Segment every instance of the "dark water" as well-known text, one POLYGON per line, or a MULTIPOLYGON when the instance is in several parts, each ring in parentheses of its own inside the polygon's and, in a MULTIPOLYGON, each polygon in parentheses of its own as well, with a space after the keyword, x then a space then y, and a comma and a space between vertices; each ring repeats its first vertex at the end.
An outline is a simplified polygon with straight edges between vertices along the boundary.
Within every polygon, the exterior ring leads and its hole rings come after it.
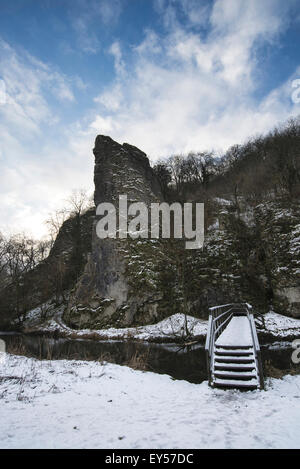
MULTIPOLYGON (((195 383, 199 383, 207 379, 206 359, 203 345, 194 345, 183 348, 177 344, 160 344, 133 342, 111 341, 100 342, 88 340, 55 339, 51 338, 17 334, 10 334, 0 333, 0 339, 5 340, 7 352, 31 356, 41 359, 61 359, 94 360, 106 361, 122 365, 127 365, 132 367, 169 375, 176 379, 183 379, 195 383)), ((284 342, 279 342, 272 345, 265 345, 261 347, 264 370, 265 376, 277 376, 279 369, 288 372, 300 372, 299 368, 291 362, 292 348, 290 343, 284 342)))

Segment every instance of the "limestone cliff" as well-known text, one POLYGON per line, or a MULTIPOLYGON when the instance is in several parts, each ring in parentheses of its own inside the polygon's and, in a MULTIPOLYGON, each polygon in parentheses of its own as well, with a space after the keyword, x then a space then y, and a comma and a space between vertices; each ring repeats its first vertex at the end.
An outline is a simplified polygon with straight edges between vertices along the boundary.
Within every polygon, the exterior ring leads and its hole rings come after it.
MULTIPOLYGON (((273 307, 277 312, 300 317, 299 234, 300 218, 299 205, 277 199, 250 208, 241 198, 238 208, 234 201, 217 199, 210 202, 210 215, 203 250, 186 251, 181 242, 172 240, 101 240, 97 238, 94 224, 92 239, 92 251, 83 274, 73 292, 64 317, 67 323, 74 327, 90 327, 95 328, 144 324, 154 322, 176 312, 182 312, 206 318, 209 306, 234 301, 249 301, 261 314, 273 307)), ((142 201, 149 205, 152 201, 163 200, 159 186, 145 154, 129 144, 120 145, 108 137, 98 136, 95 145, 95 206, 102 202, 117 202, 119 194, 127 194, 129 202, 142 201)))
MULTIPOLYGON (((157 320, 157 302, 161 295, 151 288, 137 291, 133 288, 132 281, 134 277, 130 272, 133 259, 137 259, 139 255, 147 262, 147 257, 150 263, 150 258, 156 256, 156 247, 148 240, 110 239, 98 239, 96 232, 96 219, 92 234, 92 250, 83 274, 73 291, 64 319, 74 327, 102 327, 117 324, 121 326, 151 322, 157 320)), ((147 156, 137 148, 126 143, 121 145, 114 141, 109 137, 100 135, 96 138, 94 151, 95 159, 95 171, 94 175, 95 189, 94 199, 96 208, 102 202, 114 203, 117 208, 119 195, 127 194, 128 203, 137 202, 149 203, 162 200, 159 184, 150 166, 147 156)))
MULTIPOLYGON (((209 214, 206 220, 205 240, 203 249, 187 251, 182 240, 144 239, 98 239, 96 232, 97 219, 94 208, 77 219, 72 217, 63 224, 49 257, 34 270, 26 274, 18 291, 13 285, 0 289, 0 326, 5 327, 19 314, 27 311, 48 300, 64 302, 64 321, 72 327, 98 329, 112 326, 117 327, 154 323, 172 314, 181 312, 207 319, 209 306, 236 301, 246 301, 252 304, 257 312, 265 313, 272 308, 276 312, 300 318, 300 205, 295 201, 272 198, 256 206, 249 206, 242 197, 238 202, 234 199, 221 199, 210 197, 205 205, 209 214)), ((147 156, 139 149, 126 143, 122 145, 105 136, 96 137, 94 152, 95 160, 95 207, 102 202, 118 204, 118 195, 127 195, 128 202, 144 202, 149 206, 153 201, 163 201, 159 183, 149 163, 147 156)), ((200 202, 195 195, 191 194, 191 201, 200 202)))
POLYGON ((238 211, 234 202, 229 200, 217 200, 214 209, 214 223, 207 230, 203 250, 187 254, 187 260, 189 280, 188 302, 193 308, 193 312, 202 311, 209 305, 233 302, 237 300, 246 301, 252 304, 257 312, 264 313, 273 308, 274 312, 300 318, 300 205, 287 200, 273 200, 267 201, 254 207, 250 207, 241 200, 238 211))

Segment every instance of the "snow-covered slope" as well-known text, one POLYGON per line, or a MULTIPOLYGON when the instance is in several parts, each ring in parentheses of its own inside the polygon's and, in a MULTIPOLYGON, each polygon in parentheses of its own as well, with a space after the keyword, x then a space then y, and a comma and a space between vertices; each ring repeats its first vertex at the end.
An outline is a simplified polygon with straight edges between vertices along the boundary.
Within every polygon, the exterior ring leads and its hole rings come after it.
MULTIPOLYGON (((95 330, 86 329, 78 330, 72 329, 65 325, 61 318, 61 312, 56 313, 56 318, 47 321, 42 325, 34 320, 40 315, 38 309, 30 311, 26 325, 25 332, 38 331, 42 333, 56 332, 65 337, 76 338, 89 338, 97 340, 135 340, 157 342, 162 342, 179 341, 187 338, 186 329, 187 328, 189 338, 194 339, 204 340, 207 332, 207 321, 179 313, 177 313, 155 324, 144 326, 125 328, 114 328, 95 330)), ((296 319, 281 315, 272 311, 264 315, 264 327, 260 320, 258 323, 258 332, 261 332, 277 339, 286 338, 296 338, 300 337, 300 319, 296 319)))
POLYGON ((300 448, 300 376, 287 376, 282 380, 273 379, 268 381, 267 391, 253 391, 247 392, 215 390, 208 387, 207 382, 198 385, 182 381, 174 381, 170 377, 147 372, 135 371, 127 367, 96 362, 62 361, 43 361, 8 355, 5 362, 0 368, 0 393, 1 417, 0 448, 198 448, 300 448))
MULTIPOLYGON (((66 326, 59 317, 53 320, 48 321, 42 326, 38 326, 39 332, 58 332, 66 337, 81 338, 92 338, 98 340, 118 340, 122 339, 127 340, 133 340, 166 342, 180 340, 188 336, 195 338, 205 338, 207 330, 207 321, 177 313, 155 324, 144 326, 125 328, 112 328, 97 330, 84 329, 78 330, 72 329, 66 326), (185 332, 187 327, 188 334, 185 332)), ((29 326, 28 331, 31 330, 29 326)))
POLYGON ((300 319, 296 319, 281 315, 271 311, 264 315, 264 326, 263 331, 277 338, 295 337, 296 338, 300 337, 300 319))

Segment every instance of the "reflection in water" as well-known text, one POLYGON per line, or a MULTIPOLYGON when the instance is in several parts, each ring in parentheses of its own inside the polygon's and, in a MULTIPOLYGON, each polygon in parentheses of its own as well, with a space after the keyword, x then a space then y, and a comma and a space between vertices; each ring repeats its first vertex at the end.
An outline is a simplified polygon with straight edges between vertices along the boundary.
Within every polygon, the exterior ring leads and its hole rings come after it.
MULTIPOLYGON (((99 341, 85 340, 57 339, 17 334, 10 334, 0 333, 0 338, 5 339, 7 352, 33 356, 40 359, 66 359, 107 361, 113 363, 130 366, 134 368, 170 375, 176 379, 183 379, 195 383, 199 383, 207 379, 206 359, 203 345, 193 345, 183 349, 177 344, 158 344, 143 342, 99 341)), ((266 377, 273 369, 297 371, 297 367, 291 362, 292 348, 290 343, 278 343, 271 346, 262 346, 262 355, 266 377)))

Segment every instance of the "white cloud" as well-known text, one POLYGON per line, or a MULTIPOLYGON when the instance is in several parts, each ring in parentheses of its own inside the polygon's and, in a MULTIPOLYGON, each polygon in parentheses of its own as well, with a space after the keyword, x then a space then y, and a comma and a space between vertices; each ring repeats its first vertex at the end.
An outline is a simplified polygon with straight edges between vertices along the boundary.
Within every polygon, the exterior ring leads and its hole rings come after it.
POLYGON ((89 127, 89 129, 96 133, 100 128, 103 133, 109 133, 114 130, 114 126, 112 120, 112 118, 108 116, 106 118, 99 115, 97 115, 91 123, 89 127))
POLYGON ((119 78, 123 78, 125 71, 125 64, 122 58, 121 46, 120 45, 119 41, 114 41, 116 42, 113 42, 109 49, 109 53, 114 57, 114 64, 116 73, 119 78))
MULTIPOLYGON (((77 34, 79 50, 87 54, 95 54, 99 52, 101 48, 101 44, 99 40, 97 32, 99 28, 104 27, 106 28, 111 27, 118 22, 122 9, 122 4, 121 0, 73 0, 70 5, 69 13, 73 27, 77 34)), ((68 44, 64 44, 66 52, 75 50, 68 44)))
MULTIPOLYGON (((193 1, 189 4, 182 0, 165 1, 159 0, 156 5, 168 25, 168 34, 161 37, 148 30, 144 41, 135 47, 135 62, 130 64, 121 83, 117 80, 106 92, 96 98, 101 107, 99 114, 112 125, 111 136, 116 139, 132 142, 146 151, 154 158, 174 152, 209 148, 225 149, 232 144, 243 141, 250 135, 269 130, 275 124, 298 112, 288 95, 279 90, 272 92, 259 103, 253 96, 257 86, 258 58, 259 47, 267 42, 273 44, 288 24, 288 6, 294 5, 293 1, 285 3, 275 0, 245 2, 241 0, 216 0, 210 13, 210 29, 204 37, 190 29, 183 28, 177 15, 178 5, 191 15, 193 1), (117 104, 107 105, 117 88, 120 99, 116 99, 117 104)), ((201 17, 193 16, 190 22, 202 21, 201 17)), ((94 120, 93 127, 97 126, 94 120)))
POLYGON ((45 122, 49 125, 57 119, 56 115, 52 112, 48 104, 48 98, 47 94, 52 93, 53 97, 62 101, 67 101, 71 102, 75 101, 70 81, 63 75, 54 70, 50 70, 49 66, 37 60, 29 54, 24 51, 18 53, 4 41, 0 39, 0 74, 6 85, 7 101, 5 106, 1 106, 0 111, 3 117, 2 121, 12 126, 13 132, 20 131, 24 133, 39 132, 39 125, 45 122))
POLYGON ((7 96, 6 103, 0 106, 0 231, 31 231, 37 236, 43 234, 46 228, 43 223, 49 211, 54 210, 73 188, 85 186, 92 187, 92 159, 85 149, 92 147, 93 139, 86 135, 81 134, 77 127, 64 128, 60 122, 60 102, 72 103, 75 99, 71 86, 73 82, 77 88, 84 84, 79 77, 68 78, 43 62, 37 60, 25 52, 19 53, 5 42, 0 39, 0 76, 5 81, 7 96), (51 132, 56 134, 56 139, 50 136, 51 132))
MULTIPOLYGON (((95 33, 90 31, 90 25, 91 19, 90 15, 85 14, 81 17, 77 17, 73 19, 73 26, 78 36, 78 44, 81 51, 88 54, 96 54, 100 49, 101 44, 95 33)), ((72 47, 70 50, 73 51, 72 47)))
MULTIPOLYGON (((4 42, 0 42, 0 78, 5 80, 8 93, 8 102, 0 108, 0 230, 5 222, 10 230, 30 230, 38 236, 44 232, 43 222, 50 210, 54 210, 73 188, 93 186, 93 162, 92 151, 95 135, 104 133, 121 142, 127 141, 147 152, 153 159, 176 152, 184 152, 214 148, 224 150, 252 135, 269 130, 276 124, 300 112, 300 107, 292 102, 292 80, 300 77, 300 68, 280 86, 259 101, 255 97, 259 59, 260 44, 273 43, 288 24, 287 5, 294 3, 274 0, 243 2, 239 0, 216 0, 212 9, 205 9, 198 18, 192 7, 195 3, 182 0, 164 2, 160 1, 161 14, 168 26, 167 34, 147 30, 143 41, 131 48, 130 64, 127 64, 122 53, 126 45, 114 40, 110 49, 114 58, 116 78, 100 95, 90 98, 92 108, 83 110, 77 121, 66 126, 62 115, 56 113, 51 103, 56 100, 55 110, 60 110, 62 105, 72 106, 76 98, 74 90, 87 92, 89 86, 78 77, 66 77, 53 67, 37 60, 25 53, 19 54, 4 42), (193 26, 203 27, 202 17, 209 14, 208 31, 196 33, 193 26), (183 27, 177 14, 179 1, 189 26, 183 27)), ((97 12, 103 24, 109 17, 109 13, 97 12)))
POLYGON ((145 36, 146 36, 142 43, 134 47, 134 51, 138 53, 141 57, 145 57, 149 54, 150 57, 154 55, 154 54, 158 54, 162 53, 162 48, 160 44, 160 40, 159 36, 153 31, 148 29, 145 32, 145 36))
POLYGON ((99 95, 94 98, 94 102, 98 103, 103 105, 107 111, 111 111, 114 112, 119 110, 123 100, 122 80, 126 79, 125 63, 122 57, 121 45, 120 45, 119 41, 114 41, 108 49, 108 53, 113 56, 114 60, 114 65, 116 76, 116 81, 113 86, 109 86, 106 90, 99 95))
POLYGON ((49 213, 65 205, 65 201, 73 189, 80 188, 86 188, 91 193, 93 189, 93 158, 91 150, 93 146, 94 132, 83 134, 68 129, 65 133, 65 145, 63 146, 60 139, 59 143, 54 143, 50 145, 42 145, 40 154, 31 154, 23 149, 14 157, 14 147, 11 146, 10 160, 0 161, 1 172, 0 179, 0 197, 1 201, 0 208, 0 231, 11 232, 27 231, 37 237, 45 235, 47 231, 44 221, 48 218, 49 213))
POLYGON ((121 13, 122 9, 122 4, 121 0, 97 0, 97 2, 94 2, 94 11, 99 13, 101 19, 104 24, 109 24, 117 22, 121 13))
POLYGON ((288 19, 288 12, 294 1, 283 2, 280 0, 265 0, 262 2, 255 0, 246 3, 242 0, 216 0, 213 7, 211 17, 211 23, 216 30, 227 34, 234 35, 238 32, 241 37, 256 37, 259 35, 270 39, 276 34, 286 27, 288 19))
POLYGON ((122 103, 123 97, 123 91, 121 86, 120 83, 116 83, 113 87, 104 92, 95 98, 94 99, 95 102, 103 105, 107 111, 116 111, 121 108, 120 107, 122 103))
POLYGON ((159 13, 163 15, 163 19, 164 23, 167 27, 174 27, 178 26, 179 22, 178 17, 178 11, 183 15, 187 25, 194 26, 205 26, 209 18, 210 11, 211 5, 209 0, 201 0, 201 3, 197 0, 155 0, 154 4, 159 13))

